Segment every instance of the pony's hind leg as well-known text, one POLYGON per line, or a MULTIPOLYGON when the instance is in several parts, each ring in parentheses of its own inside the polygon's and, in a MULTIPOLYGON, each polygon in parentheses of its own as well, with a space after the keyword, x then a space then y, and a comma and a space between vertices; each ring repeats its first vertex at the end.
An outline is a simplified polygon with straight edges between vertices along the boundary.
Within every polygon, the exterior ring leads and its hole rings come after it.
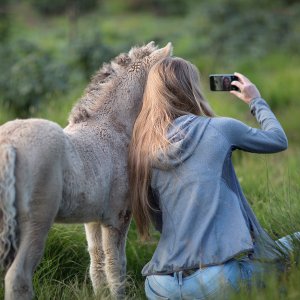
POLYGON ((85 224, 85 228, 86 236, 88 244, 88 249, 90 256, 90 276, 92 283, 95 292, 99 291, 107 286, 107 282, 104 268, 104 264, 105 260, 104 255, 102 244, 102 230, 101 225, 98 221, 94 223, 89 223, 85 224))
POLYGON ((33 298, 34 294, 32 284, 32 279, 33 273, 43 253, 45 241, 50 225, 47 226, 34 224, 30 222, 20 224, 20 236, 21 238, 17 254, 12 264, 8 270, 5 277, 5 300, 28 300, 33 298))
POLYGON ((131 217, 131 213, 127 209, 122 216, 122 221, 117 227, 111 226, 102 226, 103 248, 105 256, 105 270, 108 286, 113 297, 117 299, 125 299, 125 290, 126 268, 126 239, 131 217))
POLYGON ((43 189, 39 191, 35 191, 28 207, 23 207, 24 199, 18 199, 22 204, 18 206, 18 219, 19 240, 17 254, 12 264, 5 275, 5 300, 29 300, 33 298, 34 294, 32 283, 33 274, 43 254, 47 235, 57 213, 62 189, 61 179, 57 176, 52 179, 50 175, 47 182, 49 185, 42 186, 43 189), (48 188, 53 184, 51 189, 48 188))

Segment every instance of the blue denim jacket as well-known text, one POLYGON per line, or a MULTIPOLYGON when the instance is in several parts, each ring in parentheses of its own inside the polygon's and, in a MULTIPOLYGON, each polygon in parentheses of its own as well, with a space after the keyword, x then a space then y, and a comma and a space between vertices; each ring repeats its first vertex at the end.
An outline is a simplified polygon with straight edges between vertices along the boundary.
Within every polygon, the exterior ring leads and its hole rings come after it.
POLYGON ((153 212, 154 222, 161 232, 161 237, 151 260, 143 267, 142 275, 161 274, 166 274, 182 270, 221 264, 238 255, 245 252, 252 252, 255 259, 273 260, 279 257, 279 253, 275 243, 263 229, 256 218, 245 197, 236 176, 231 159, 232 152, 236 149, 257 153, 273 153, 287 149, 287 138, 281 126, 265 101, 259 97, 251 101, 250 108, 262 129, 250 127, 239 121, 231 118, 217 117, 201 117, 193 115, 184 115, 175 120, 168 133, 168 138, 171 143, 166 156, 159 156, 152 169, 151 182, 151 187, 159 209, 153 212))

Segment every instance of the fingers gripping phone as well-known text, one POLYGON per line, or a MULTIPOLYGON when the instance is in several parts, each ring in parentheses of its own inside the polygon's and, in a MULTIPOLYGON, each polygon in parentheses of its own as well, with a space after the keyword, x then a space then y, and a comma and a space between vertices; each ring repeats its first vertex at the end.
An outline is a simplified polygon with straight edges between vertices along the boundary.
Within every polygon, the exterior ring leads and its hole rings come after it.
POLYGON ((232 74, 211 74, 210 76, 209 74, 210 86, 211 91, 227 91, 234 90, 238 91, 239 90, 236 86, 232 85, 231 84, 232 81, 238 81, 238 77, 232 74))

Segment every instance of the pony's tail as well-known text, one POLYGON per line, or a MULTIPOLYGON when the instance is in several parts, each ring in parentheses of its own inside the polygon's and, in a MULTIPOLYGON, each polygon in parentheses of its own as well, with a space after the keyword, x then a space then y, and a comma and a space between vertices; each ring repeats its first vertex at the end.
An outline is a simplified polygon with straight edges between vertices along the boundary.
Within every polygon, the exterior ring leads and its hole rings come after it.
POLYGON ((16 234, 16 224, 15 189, 15 169, 16 151, 14 147, 5 143, 0 146, 0 269, 3 270, 7 269, 13 261, 17 249, 16 234))

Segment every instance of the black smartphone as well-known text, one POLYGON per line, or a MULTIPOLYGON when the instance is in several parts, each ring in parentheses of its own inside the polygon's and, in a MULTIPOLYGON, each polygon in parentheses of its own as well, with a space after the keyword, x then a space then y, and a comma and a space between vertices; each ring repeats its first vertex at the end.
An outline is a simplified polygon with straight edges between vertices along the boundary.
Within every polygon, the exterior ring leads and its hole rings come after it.
POLYGON ((210 76, 209 74, 210 86, 211 91, 222 91, 239 90, 236 86, 232 85, 231 84, 232 81, 238 81, 238 77, 232 74, 211 74, 210 76))

